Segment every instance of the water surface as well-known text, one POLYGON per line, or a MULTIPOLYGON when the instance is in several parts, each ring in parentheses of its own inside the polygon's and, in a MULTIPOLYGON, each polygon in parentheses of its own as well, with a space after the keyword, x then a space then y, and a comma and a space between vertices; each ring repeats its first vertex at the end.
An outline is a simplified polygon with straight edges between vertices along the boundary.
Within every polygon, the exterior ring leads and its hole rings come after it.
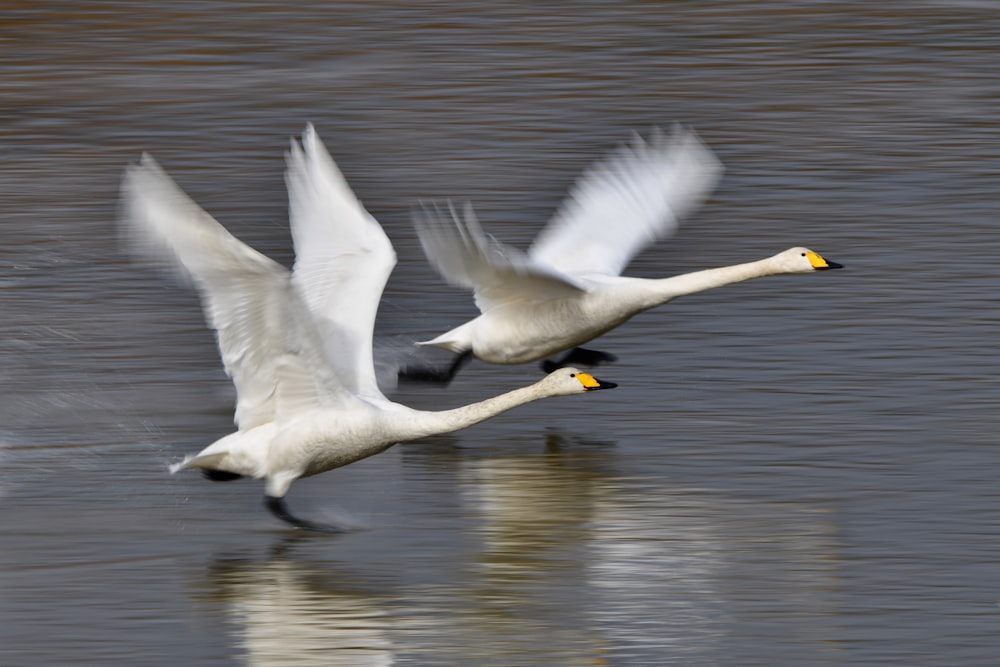
MULTIPOLYGON (((1000 503, 997 446, 996 194, 1000 165, 996 47, 1000 21, 993 2, 656 2, 582 3, 148 3, 100 2, 65 11, 56 3, 10 3, 0 16, 0 290, 0 537, 0 663, 7 665, 872 665, 993 665, 1000 648, 1000 503), (376 323, 380 347, 395 353, 474 314, 469 296, 444 286, 423 259, 408 217, 417 198, 471 197, 487 230, 515 245, 528 245, 583 167, 632 133, 679 121, 694 127, 728 168, 717 191, 674 237, 637 257, 629 275, 667 275, 760 258, 794 245, 808 245, 849 268, 835 273, 771 278, 696 295, 642 315, 594 344, 620 356, 599 374, 621 385, 616 391, 540 402, 458 434, 412 444, 295 485, 288 501, 299 513, 356 527, 340 537, 301 535, 278 524, 260 507, 260 483, 209 484, 196 475, 168 476, 165 466, 230 431, 233 396, 193 293, 121 254, 114 224, 120 170, 146 149, 208 210, 243 240, 286 264, 292 260, 282 176, 283 149, 308 120, 314 123, 362 200, 383 224, 400 255, 376 323)), ((447 389, 402 387, 393 397, 416 408, 450 407, 530 382, 538 369, 473 364, 447 389)))

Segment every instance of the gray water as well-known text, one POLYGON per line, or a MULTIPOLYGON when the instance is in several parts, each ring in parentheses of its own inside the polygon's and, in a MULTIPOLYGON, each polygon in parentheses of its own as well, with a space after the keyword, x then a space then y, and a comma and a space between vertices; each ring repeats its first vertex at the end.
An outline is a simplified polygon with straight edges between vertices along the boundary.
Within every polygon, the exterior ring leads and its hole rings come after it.
MULTIPOLYGON (((180 2, 6 3, 0 11, 0 595, 0 665, 13 665, 995 665, 1000 651, 1000 454, 998 448, 997 192, 1000 181, 1000 5, 995 2, 307 2, 180 2), (309 120, 314 123, 358 194, 385 228, 400 255, 376 323, 380 351, 393 355, 470 317, 470 295, 445 287, 423 259, 408 217, 418 198, 472 198, 487 229, 513 245, 528 245, 582 168, 630 134, 679 121, 695 128, 728 168, 718 190, 675 236, 637 257, 628 275, 660 276, 755 259, 804 244, 847 266, 842 272, 769 278, 700 294, 643 314, 592 345, 620 356, 597 375, 621 384, 616 391, 538 402, 463 432, 394 448, 383 455, 295 484, 288 501, 299 514, 354 527, 343 536, 304 535, 283 527, 263 510, 261 483, 210 484, 195 474, 169 476, 166 466, 231 430, 233 396, 194 293, 122 254, 115 232, 117 188, 123 166, 149 150, 193 197, 239 237, 287 265, 292 260, 282 176, 284 148, 309 120)), ((450 407, 534 381, 535 366, 491 367, 476 361, 448 389, 404 386, 392 397, 415 407, 450 407)))

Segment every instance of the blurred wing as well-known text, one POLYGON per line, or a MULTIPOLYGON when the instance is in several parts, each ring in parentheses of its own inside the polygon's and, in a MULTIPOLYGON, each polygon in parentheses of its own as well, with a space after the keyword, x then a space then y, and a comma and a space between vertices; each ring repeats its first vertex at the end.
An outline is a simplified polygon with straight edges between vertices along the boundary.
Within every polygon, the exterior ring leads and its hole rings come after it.
POLYGON ((425 205, 414 213, 414 223, 427 258, 446 281, 453 285, 473 289, 478 309, 483 313, 495 306, 518 300, 540 301, 580 294, 586 289, 571 278, 534 262, 521 252, 497 242, 483 232, 469 204, 465 208, 463 220, 449 202, 446 210, 435 204, 425 205))
POLYGON ((236 422, 241 431, 274 420, 279 364, 288 349, 289 323, 299 317, 303 308, 292 288, 289 273, 285 268, 236 239, 180 189, 149 155, 143 155, 140 164, 127 167, 121 187, 121 225, 134 252, 141 256, 171 265, 180 275, 192 281, 199 291, 208 325, 215 330, 223 363, 237 390, 236 422))
POLYGON ((288 189, 291 228, 296 254, 293 279, 317 321, 322 336, 328 362, 349 391, 363 396, 382 398, 375 378, 372 342, 375 318, 384 287, 396 261, 396 254, 382 228, 357 199, 311 125, 303 133, 300 147, 294 140, 287 156, 286 184, 288 189))
POLYGON ((692 212, 712 191, 722 172, 722 165, 694 133, 676 126, 669 137, 655 129, 649 142, 636 135, 630 145, 624 145, 586 170, 576 183, 549 224, 539 235, 529 252, 531 259, 567 274, 581 276, 593 274, 619 275, 637 253, 657 239, 673 234, 682 218, 692 212))

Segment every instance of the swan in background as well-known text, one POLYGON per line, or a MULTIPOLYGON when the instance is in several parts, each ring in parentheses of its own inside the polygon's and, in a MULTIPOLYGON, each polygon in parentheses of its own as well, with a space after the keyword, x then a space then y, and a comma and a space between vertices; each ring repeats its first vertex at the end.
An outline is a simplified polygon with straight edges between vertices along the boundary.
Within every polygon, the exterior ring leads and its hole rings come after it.
POLYGON ((457 354, 447 370, 409 367, 399 374, 404 378, 447 383, 470 356, 492 364, 518 364, 541 360, 567 350, 565 357, 541 364, 547 372, 567 364, 595 364, 615 358, 610 354, 576 347, 624 323, 638 313, 689 294, 763 276, 820 271, 842 267, 807 248, 797 247, 758 261, 695 272, 662 279, 643 279, 619 276, 635 254, 657 239, 675 232, 680 220, 706 199, 722 173, 722 165, 694 133, 677 126, 669 136, 657 130, 648 142, 638 136, 586 170, 527 254, 504 245, 485 235, 468 203, 461 217, 451 205, 425 204, 413 217, 426 257, 448 283, 472 290, 481 315, 420 345, 436 346, 457 354))
POLYGON ((310 124, 287 155, 286 182, 289 194, 290 223, 296 256, 293 272, 239 241, 181 191, 149 155, 126 169, 122 186, 122 224, 138 253, 155 260, 169 260, 181 275, 191 280, 200 294, 208 323, 216 332, 221 358, 238 391, 235 415, 237 430, 171 467, 171 471, 200 468, 208 478, 220 481, 246 477, 266 480, 265 504, 275 516, 299 528, 332 531, 331 527, 293 517, 282 500, 295 479, 321 473, 382 452, 396 443, 465 428, 525 403, 546 397, 575 394, 616 386, 569 367, 553 373, 536 383, 467 406, 437 412, 415 410, 386 399, 377 386, 372 353, 373 326, 380 297, 397 257, 378 222, 361 206, 310 124))

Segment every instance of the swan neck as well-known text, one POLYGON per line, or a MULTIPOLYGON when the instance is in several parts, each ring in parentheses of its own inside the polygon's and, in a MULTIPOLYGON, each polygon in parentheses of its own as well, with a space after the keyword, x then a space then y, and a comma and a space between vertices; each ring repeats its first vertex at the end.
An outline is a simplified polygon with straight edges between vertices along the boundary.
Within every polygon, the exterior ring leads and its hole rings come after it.
POLYGON ((419 427, 423 432, 419 437, 423 437, 460 430, 542 397, 537 384, 517 389, 474 403, 457 408, 441 411, 420 413, 419 427))
POLYGON ((760 277, 772 275, 778 272, 773 265, 770 258, 762 260, 693 272, 682 275, 653 281, 653 291, 658 304, 671 300, 678 297, 760 277))

